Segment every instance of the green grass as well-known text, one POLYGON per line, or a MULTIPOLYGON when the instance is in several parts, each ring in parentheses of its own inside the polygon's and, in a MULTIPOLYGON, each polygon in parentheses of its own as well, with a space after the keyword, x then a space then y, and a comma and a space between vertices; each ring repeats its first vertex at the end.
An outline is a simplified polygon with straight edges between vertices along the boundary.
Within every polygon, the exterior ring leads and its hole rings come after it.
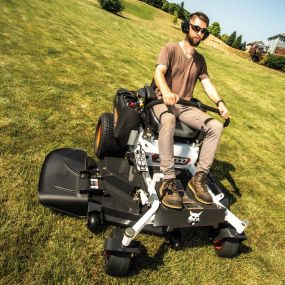
MULTIPOLYGON (((240 218, 249 220, 250 224, 246 232, 248 237, 239 256, 231 260, 216 257, 212 246, 194 232, 185 231, 181 251, 174 251, 165 246, 163 238, 142 234, 137 237, 147 249, 147 253, 134 261, 129 277, 114 279, 104 274, 102 250, 105 238, 109 236, 113 226, 108 227, 98 235, 92 235, 85 226, 85 221, 58 215, 38 203, 37 184, 42 162, 49 151, 62 147, 75 147, 85 149, 91 156, 94 128, 101 112, 112 110, 112 101, 116 90, 120 87, 135 89, 151 82, 157 54, 164 43, 181 39, 183 35, 172 25, 171 16, 134 0, 125 1, 126 9, 122 17, 103 11, 94 0, 20 0, 0 0, 0 128, 1 132, 0 155, 0 224, 0 284, 7 284, 238 284, 285 284, 285 226, 284 212, 285 150, 284 126, 285 94, 285 74, 256 65, 235 55, 229 56, 204 44, 198 50, 206 56, 209 73, 221 96, 225 99, 232 115, 232 125, 225 130, 212 170, 222 186, 228 189, 233 201, 232 210, 240 218)), ((209 103, 202 91, 201 85, 197 83, 196 96, 209 103)))
POLYGON ((126 6, 124 12, 125 13, 129 13, 144 20, 153 20, 155 11, 151 6, 144 4, 146 3, 136 1, 137 2, 133 3, 134 1, 128 1, 127 3, 126 1, 126 6))

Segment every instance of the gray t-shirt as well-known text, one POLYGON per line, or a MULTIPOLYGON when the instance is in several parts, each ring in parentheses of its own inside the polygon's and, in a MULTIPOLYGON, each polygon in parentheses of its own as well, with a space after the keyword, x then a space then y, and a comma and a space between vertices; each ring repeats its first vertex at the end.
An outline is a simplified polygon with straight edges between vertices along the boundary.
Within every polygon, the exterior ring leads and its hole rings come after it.
MULTIPOLYGON (((165 76, 166 82, 169 88, 176 94, 180 97, 184 99, 188 100, 192 97, 194 89, 196 83, 198 78, 202 80, 209 77, 207 70, 207 66, 204 57, 195 50, 192 52, 192 57, 188 58, 186 56, 178 42, 173 43, 171 42, 165 45, 161 50, 158 56, 157 65, 161 64, 167 67, 167 70, 165 76)), ((157 87, 155 91, 159 98, 161 93, 157 87)))

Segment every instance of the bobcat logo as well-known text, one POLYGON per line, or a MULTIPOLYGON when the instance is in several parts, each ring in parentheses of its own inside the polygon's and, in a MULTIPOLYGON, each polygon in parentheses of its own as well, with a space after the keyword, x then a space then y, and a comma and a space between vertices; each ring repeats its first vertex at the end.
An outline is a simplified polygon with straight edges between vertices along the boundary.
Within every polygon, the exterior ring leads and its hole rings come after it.
POLYGON ((202 213, 202 211, 198 213, 195 213, 190 211, 190 215, 188 219, 188 223, 191 223, 192 225, 196 225, 195 224, 200 222, 200 216, 202 213))
MULTIPOLYGON (((188 165, 190 163, 191 159, 191 158, 178 157, 174 157, 174 163, 180 165, 188 165)), ((152 160, 153 162, 157 162, 160 163, 160 158, 158 154, 153 154, 152 156, 152 160)))

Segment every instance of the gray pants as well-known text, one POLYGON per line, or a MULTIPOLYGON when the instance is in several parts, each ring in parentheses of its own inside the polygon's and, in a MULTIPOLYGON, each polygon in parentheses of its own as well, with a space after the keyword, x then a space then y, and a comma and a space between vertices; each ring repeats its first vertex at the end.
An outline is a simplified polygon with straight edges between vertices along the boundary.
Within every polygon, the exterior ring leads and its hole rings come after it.
POLYGON ((160 126, 158 142, 159 151, 161 163, 160 164, 160 168, 164 175, 165 179, 175 178, 174 161, 174 134, 176 123, 176 118, 190 127, 194 129, 202 130, 201 129, 203 125, 206 134, 202 145, 200 151, 199 159, 196 171, 208 172, 214 160, 215 155, 223 129, 223 125, 218 121, 213 119, 207 114, 197 108, 185 106, 178 104, 169 107, 169 111, 165 104, 160 104, 153 107, 155 113, 158 118, 160 118, 160 126))

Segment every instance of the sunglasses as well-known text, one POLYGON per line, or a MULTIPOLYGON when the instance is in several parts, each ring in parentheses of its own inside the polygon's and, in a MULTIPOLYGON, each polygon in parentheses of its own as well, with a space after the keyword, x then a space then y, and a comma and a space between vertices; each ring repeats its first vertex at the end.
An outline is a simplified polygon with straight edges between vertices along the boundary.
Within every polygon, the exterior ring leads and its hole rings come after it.
POLYGON ((202 28, 196 25, 193 25, 190 23, 191 28, 197 33, 200 32, 204 35, 208 31, 207 28, 202 28))

